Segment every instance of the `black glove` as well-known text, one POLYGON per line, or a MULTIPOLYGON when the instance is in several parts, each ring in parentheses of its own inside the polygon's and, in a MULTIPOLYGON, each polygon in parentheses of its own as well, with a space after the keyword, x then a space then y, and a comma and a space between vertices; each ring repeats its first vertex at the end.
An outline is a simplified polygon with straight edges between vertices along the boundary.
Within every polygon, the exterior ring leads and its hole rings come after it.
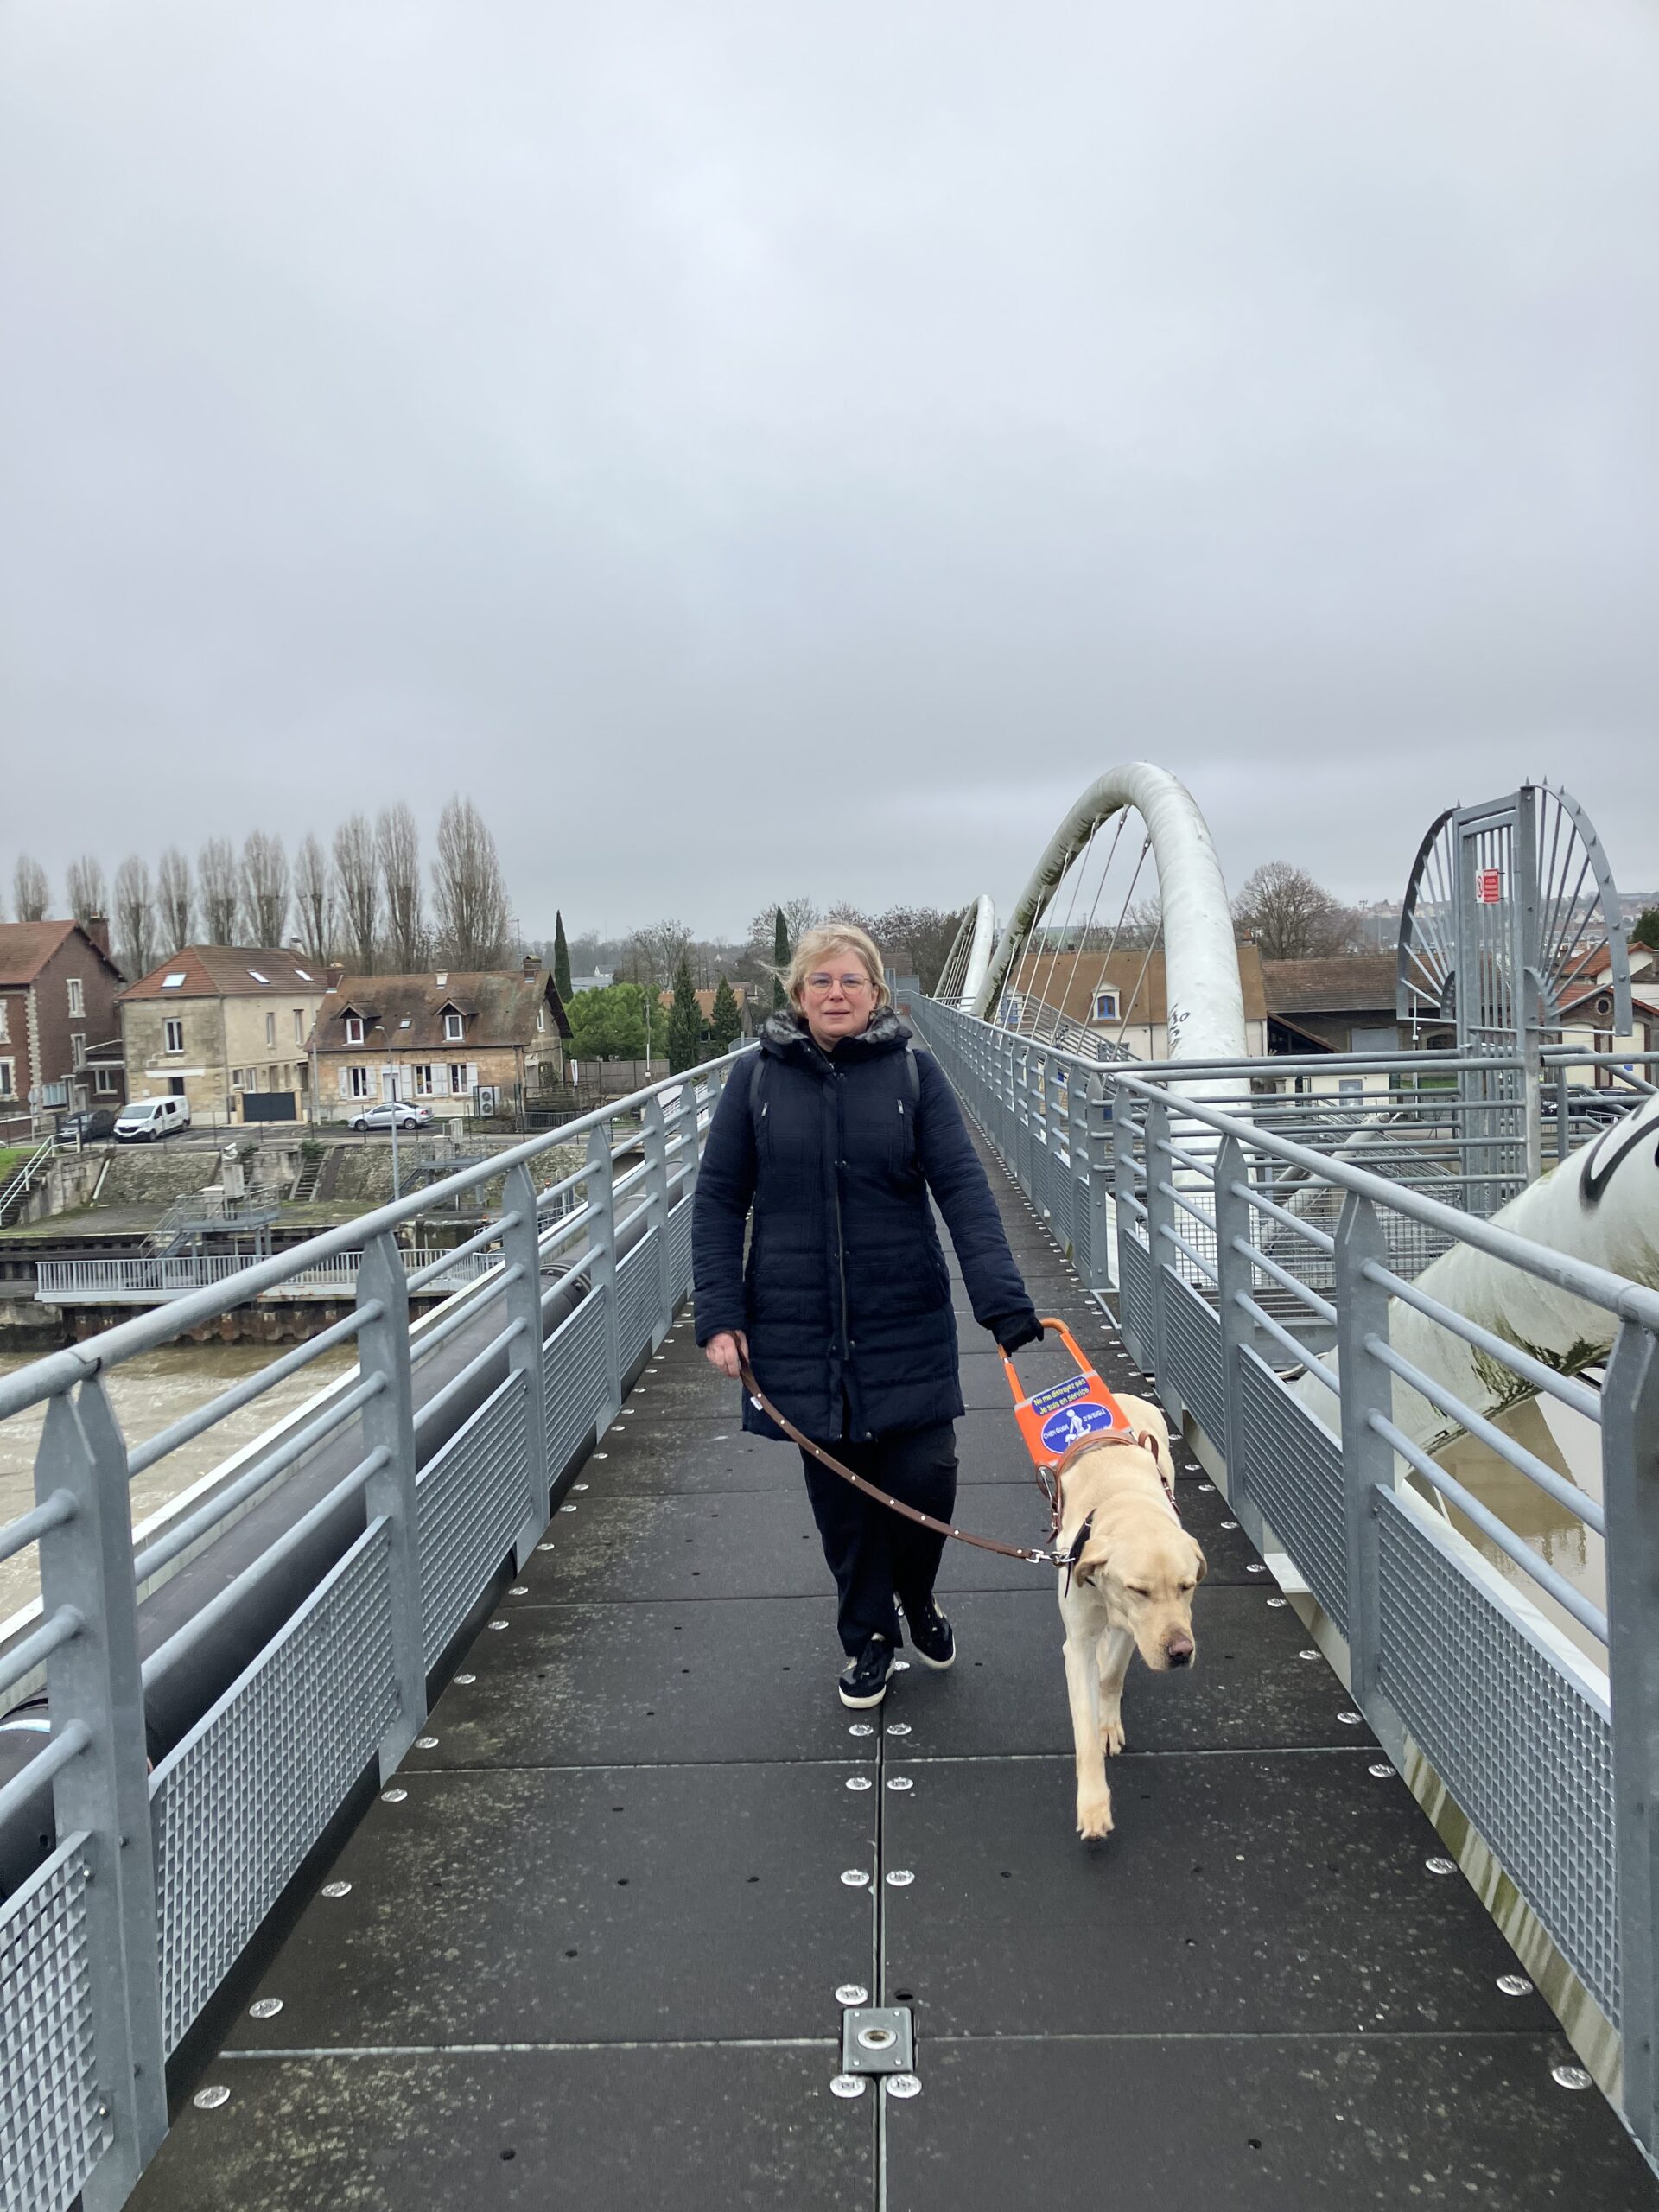
POLYGON ((994 1325, 995 1333, 1001 1351, 1010 1356, 1027 1345, 1041 1341, 1046 1334, 1042 1324, 1031 1312, 1023 1316, 1006 1319, 994 1325))

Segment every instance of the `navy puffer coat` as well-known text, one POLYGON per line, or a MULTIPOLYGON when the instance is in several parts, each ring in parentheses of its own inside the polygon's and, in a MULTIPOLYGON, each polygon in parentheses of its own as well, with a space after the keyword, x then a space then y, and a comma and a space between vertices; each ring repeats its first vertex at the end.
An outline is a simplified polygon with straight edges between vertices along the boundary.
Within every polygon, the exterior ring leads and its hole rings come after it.
MULTIPOLYGON (((693 1205, 696 1323, 699 1344, 724 1331, 746 1332, 756 1377, 776 1405, 808 1434, 827 1441, 842 1435, 843 1393, 853 1437, 861 1440, 953 1419, 963 1412, 950 1281, 928 1194, 930 1190, 950 1230, 976 1320, 1011 1350, 1041 1332, 953 1093, 930 1054, 912 1051, 910 1030, 890 1008, 880 1009, 863 1033, 842 1039, 827 1056, 794 1012, 773 1014, 761 1030, 761 1065, 741 1061, 729 1077, 709 1130, 693 1205), (747 1268, 743 1260, 745 1222, 753 1209, 747 1268)), ((745 1398, 745 1428, 774 1437, 779 1432, 745 1398)))

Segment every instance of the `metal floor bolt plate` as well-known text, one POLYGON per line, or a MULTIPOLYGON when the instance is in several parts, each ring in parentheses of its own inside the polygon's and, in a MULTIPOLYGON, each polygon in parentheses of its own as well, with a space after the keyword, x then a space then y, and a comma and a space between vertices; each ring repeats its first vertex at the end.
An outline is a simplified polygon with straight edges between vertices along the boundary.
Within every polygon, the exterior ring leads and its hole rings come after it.
POLYGON ((883 2075, 911 2072, 915 2059, 912 2015, 908 2006, 875 2007, 848 2007, 842 2013, 842 2067, 844 2073, 883 2075))

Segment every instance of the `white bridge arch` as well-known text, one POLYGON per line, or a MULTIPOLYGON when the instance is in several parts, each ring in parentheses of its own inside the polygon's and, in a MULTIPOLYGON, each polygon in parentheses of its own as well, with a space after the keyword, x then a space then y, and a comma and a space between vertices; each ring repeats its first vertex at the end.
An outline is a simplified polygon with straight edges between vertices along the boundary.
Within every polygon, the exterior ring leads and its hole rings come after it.
POLYGON ((1128 807, 1138 811, 1146 826, 1162 901, 1169 1058, 1239 1060, 1248 1054, 1245 1020, 1234 931, 1224 879, 1207 824, 1194 798, 1174 774, 1147 762, 1132 762, 1107 772, 1081 794, 1058 828, 1021 893, 976 991, 963 1001, 981 1019, 991 1019, 1003 985, 1039 922, 1050 899, 1101 826, 1128 807))

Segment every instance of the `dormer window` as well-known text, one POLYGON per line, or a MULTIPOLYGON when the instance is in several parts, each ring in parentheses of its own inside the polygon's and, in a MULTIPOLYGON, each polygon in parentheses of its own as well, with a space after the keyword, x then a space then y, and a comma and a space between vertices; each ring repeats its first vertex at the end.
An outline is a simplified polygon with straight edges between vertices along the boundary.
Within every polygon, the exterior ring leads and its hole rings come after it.
POLYGON ((1097 1022, 1117 1020, 1119 1015, 1119 994, 1114 989, 1103 989, 1096 993, 1094 1020, 1097 1022))
POLYGON ((464 1017, 457 1012, 452 1011, 446 1013, 444 1019, 445 1026, 444 1030, 445 1040, 450 1042, 462 1041, 464 1035, 464 1017))
POLYGON ((364 1042, 365 1028, 363 1018, 358 1015, 346 1015, 345 1019, 346 1041, 350 1045, 360 1045, 364 1042))

